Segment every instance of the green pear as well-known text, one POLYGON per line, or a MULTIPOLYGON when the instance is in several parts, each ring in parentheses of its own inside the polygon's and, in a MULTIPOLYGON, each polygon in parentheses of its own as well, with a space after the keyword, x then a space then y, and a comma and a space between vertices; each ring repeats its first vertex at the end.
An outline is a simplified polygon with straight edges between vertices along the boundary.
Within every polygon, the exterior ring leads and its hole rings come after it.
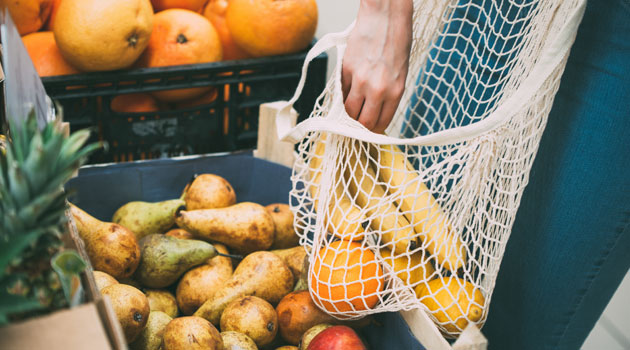
POLYGON ((162 341, 162 337, 166 326, 172 319, 170 316, 163 312, 159 311, 151 311, 149 315, 147 324, 140 334, 128 347, 132 350, 156 350, 161 349, 162 341))
POLYGON ((203 241, 195 240, 184 240, 173 237, 160 234, 151 234, 140 240, 141 257, 139 266, 136 270, 135 277, 142 285, 152 288, 162 288, 171 285, 182 275, 188 270, 193 267, 204 263, 209 259, 217 255, 217 251, 213 245, 203 241))
POLYGON ((112 221, 125 227, 135 233, 138 240, 147 235, 157 233, 164 233, 174 225, 174 214, 178 208, 186 204, 182 199, 174 199, 165 201, 152 203, 148 202, 138 201, 129 202, 121 207, 114 213, 112 221))

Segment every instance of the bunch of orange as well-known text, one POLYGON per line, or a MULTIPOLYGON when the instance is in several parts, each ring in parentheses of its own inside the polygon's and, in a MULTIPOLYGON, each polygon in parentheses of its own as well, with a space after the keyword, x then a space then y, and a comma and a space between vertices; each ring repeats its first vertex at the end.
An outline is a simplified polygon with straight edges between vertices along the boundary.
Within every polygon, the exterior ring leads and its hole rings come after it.
MULTIPOLYGON (((71 74, 80 72, 117 70, 132 67, 152 67, 203 63, 291 53, 304 49, 313 38, 317 23, 317 6, 315 0, 256 0, 150 0, 20 0, 6 3, 39 74, 43 76, 71 74)), ((197 88, 177 91, 165 91, 153 95, 161 101, 175 102, 212 94, 208 88, 202 89, 197 88)))
MULTIPOLYGON (((317 6, 315 0, 261 0, 253 2, 249 0, 111 0, 107 1, 91 0, 23 0, 6 2, 20 34, 24 36, 39 31, 52 31, 57 42, 48 36, 47 43, 58 45, 64 58, 81 71, 101 71, 128 68, 141 56, 147 47, 161 57, 148 64, 187 64, 291 53, 304 49, 313 37, 317 23, 317 6), (190 36, 184 43, 181 35, 190 36), (204 54, 199 54, 201 47, 205 47, 204 54), (159 46, 171 46, 166 49, 159 46)), ((63 75, 67 70, 60 70, 63 75)))

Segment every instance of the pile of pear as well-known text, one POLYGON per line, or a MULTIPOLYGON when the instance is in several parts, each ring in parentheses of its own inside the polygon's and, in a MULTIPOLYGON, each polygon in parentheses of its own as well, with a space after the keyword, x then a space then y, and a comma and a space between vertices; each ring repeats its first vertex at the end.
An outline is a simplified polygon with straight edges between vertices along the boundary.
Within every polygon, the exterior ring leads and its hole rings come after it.
POLYGON ((97 288, 111 303, 130 348, 146 350, 201 349, 274 349, 288 343, 280 337, 276 305, 292 291, 306 289, 306 249, 298 245, 299 239, 293 224, 293 216, 287 204, 276 203, 265 206, 251 202, 237 203, 235 190, 225 178, 213 174, 202 174, 194 178, 183 190, 180 198, 153 203, 136 201, 124 204, 114 213, 111 222, 101 221, 70 203, 70 213, 90 259, 97 288))

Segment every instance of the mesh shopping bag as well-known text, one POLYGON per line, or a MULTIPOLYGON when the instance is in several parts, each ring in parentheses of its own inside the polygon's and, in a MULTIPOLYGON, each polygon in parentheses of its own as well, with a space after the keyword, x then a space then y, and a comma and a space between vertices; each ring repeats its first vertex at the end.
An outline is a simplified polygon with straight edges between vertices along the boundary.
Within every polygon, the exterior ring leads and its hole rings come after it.
POLYGON ((294 97, 279 114, 277 123, 280 138, 298 143, 292 178, 291 204, 302 245, 310 246, 308 280, 310 293, 318 306, 337 318, 359 318, 371 313, 424 308, 446 336, 456 336, 471 322, 481 326, 485 320, 502 257, 528 176, 585 4, 583 0, 549 1, 535 0, 511 1, 420 0, 414 2, 413 41, 406 89, 393 121, 384 135, 372 133, 346 114, 340 85, 341 65, 346 39, 351 29, 323 37, 308 54, 301 81, 294 97), (337 65, 310 117, 293 128, 289 123, 289 109, 302 90, 308 61, 329 48, 337 48, 337 65))

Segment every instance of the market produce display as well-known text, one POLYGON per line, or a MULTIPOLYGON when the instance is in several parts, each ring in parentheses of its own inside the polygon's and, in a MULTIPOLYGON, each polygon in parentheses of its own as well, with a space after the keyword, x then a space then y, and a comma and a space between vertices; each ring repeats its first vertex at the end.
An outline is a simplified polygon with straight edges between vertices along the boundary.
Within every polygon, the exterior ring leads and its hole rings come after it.
MULTIPOLYGON (((336 223, 325 223, 329 229, 341 229, 345 232, 329 232, 330 241, 314 254, 313 265, 309 268, 309 246, 299 246, 299 235, 293 225, 293 214, 287 205, 278 203, 265 206, 251 202, 237 202, 237 193, 227 179, 214 174, 202 174, 194 177, 182 191, 181 198, 153 203, 137 201, 126 203, 116 210, 112 222, 99 221, 75 206, 71 209, 94 265, 100 264, 95 276, 99 289, 120 289, 119 285, 129 285, 132 290, 141 290, 151 312, 160 312, 172 320, 191 317, 179 322, 169 341, 174 349, 182 344, 181 332, 203 338, 210 344, 216 341, 218 332, 236 332, 241 335, 229 333, 230 343, 255 344, 255 348, 275 348, 283 344, 308 349, 308 342, 324 329, 341 323, 359 328, 361 323, 335 318, 328 314, 342 312, 351 317, 356 311, 372 309, 379 301, 379 293, 393 276, 413 289, 428 311, 448 330, 462 329, 471 321, 476 322, 482 319, 484 297, 478 289, 458 277, 437 278, 434 264, 421 249, 405 257, 393 253, 399 249, 412 249, 408 238, 393 238, 389 249, 373 250, 364 248, 368 225, 342 223, 348 216, 328 216, 336 223), (98 243, 88 243, 100 232, 114 234, 108 246, 116 247, 115 237, 134 242, 139 250, 136 266, 120 272, 111 268, 116 256, 106 249, 98 249, 98 243), (229 253, 242 255, 242 259, 231 258, 229 253), (136 230, 139 234, 125 227, 125 223, 136 230)), ((357 335, 342 328, 320 338, 312 348, 334 348, 337 343, 362 350, 363 343, 357 335)), ((143 330, 141 324, 121 321, 130 342, 148 344, 160 333, 165 340, 163 329, 167 319, 160 315, 162 329, 143 330)), ((371 184, 362 191, 372 190, 369 200, 378 186, 371 184)), ((446 254, 441 262, 450 267, 449 258, 446 254)), ((367 159, 354 160, 369 167, 367 159)), ((350 203, 358 210, 364 210, 361 204, 350 203)), ((129 247, 113 249, 124 254, 129 247)), ((120 317, 130 317, 121 310, 120 317)))
MULTIPOLYGON (((318 15, 316 0, 260 1, 252 3, 236 0, 118 0, 112 1, 90 0, 29 0, 25 1, 7 1, 8 8, 17 26, 29 54, 40 76, 54 76, 87 72, 194 64, 295 53, 306 48, 313 39, 317 25, 318 15)), ((209 87, 156 91, 149 95, 164 103, 183 103, 176 108, 210 103, 216 97, 216 89, 209 87)), ((145 112, 157 110, 157 104, 137 102, 136 97, 146 101, 146 97, 133 94, 131 98, 126 98, 131 104, 112 102, 112 110, 122 112, 145 112)))
POLYGON ((86 244, 88 254, 93 264, 96 284, 101 293, 109 296, 131 349, 157 349, 160 345, 165 349, 195 348, 188 339, 197 338, 200 348, 220 349, 221 341, 224 349, 236 348, 237 344, 254 349, 274 349, 283 345, 298 346, 304 333, 317 324, 339 322, 316 307, 307 290, 292 292, 296 288, 305 288, 307 248, 298 245, 297 235, 292 226, 293 215, 286 204, 277 203, 264 206, 250 202, 236 203, 237 194, 225 178, 212 174, 203 174, 194 177, 182 191, 181 198, 153 203, 138 201, 127 202, 115 211, 112 222, 98 220, 72 204, 71 211, 78 230, 86 244), (267 237, 263 246, 253 243, 261 231, 267 237), (197 218, 191 222, 181 220, 185 216, 197 218), (240 253, 242 258, 234 257, 229 253, 240 253), (271 249, 272 245, 283 249, 271 249))

